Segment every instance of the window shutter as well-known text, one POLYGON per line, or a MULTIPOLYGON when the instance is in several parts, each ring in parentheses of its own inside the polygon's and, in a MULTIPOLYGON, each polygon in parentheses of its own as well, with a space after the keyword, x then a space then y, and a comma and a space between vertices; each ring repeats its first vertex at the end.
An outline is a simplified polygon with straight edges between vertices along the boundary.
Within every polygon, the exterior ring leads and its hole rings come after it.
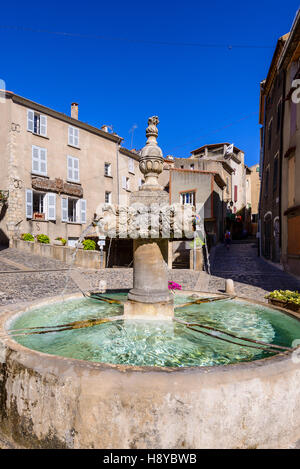
POLYGON ((68 220, 68 199, 64 197, 61 200, 61 218, 62 222, 67 222, 68 220))
POLYGON ((39 148, 34 146, 32 146, 32 171, 35 172, 39 172, 40 167, 39 162, 39 148))
POLYGON ((238 195, 238 191, 237 193, 238 189, 238 187, 236 184, 234 187, 234 202, 237 202, 238 195))
POLYGON ((47 116, 44 115, 40 115, 40 135, 45 136, 47 135, 47 116))
POLYGON ((134 160, 131 158, 129 158, 128 163, 128 168, 129 172, 134 173, 134 160))
POLYGON ((26 190, 26 218, 30 218, 31 220, 33 213, 33 194, 32 190, 26 190))
POLYGON ((79 160, 77 158, 73 158, 73 177, 74 181, 79 182, 79 160))
POLYGON ((70 180, 74 179, 73 178, 73 162, 72 157, 68 156, 67 159, 67 176, 68 174, 67 178, 70 180))
POLYGON ((126 190, 127 189, 126 176, 122 176, 122 188, 126 190))
POLYGON ((78 147, 79 145, 79 129, 77 128, 73 128, 74 140, 73 138, 74 143, 73 144, 78 147))
POLYGON ((40 156, 39 154, 40 164, 40 172, 45 175, 47 174, 47 150, 43 148, 40 148, 39 150, 40 156))
POLYGON ((86 200, 84 199, 80 199, 80 219, 81 223, 86 223, 86 200))
POLYGON ((68 141, 69 145, 74 145, 74 128, 70 126, 69 125, 68 132, 68 141))
POLYGON ((47 219, 50 220, 56 220, 56 195, 57 194, 49 193, 47 195, 47 219))
POLYGON ((31 132, 34 132, 34 112, 31 110, 27 110, 27 130, 31 132))

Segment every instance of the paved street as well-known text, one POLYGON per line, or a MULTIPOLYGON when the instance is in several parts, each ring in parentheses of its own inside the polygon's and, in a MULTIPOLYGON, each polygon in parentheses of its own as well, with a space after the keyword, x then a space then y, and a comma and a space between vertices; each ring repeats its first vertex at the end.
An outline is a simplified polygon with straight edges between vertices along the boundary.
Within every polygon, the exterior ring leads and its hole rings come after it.
MULTIPOLYGON (((277 289, 283 289, 300 290, 300 281, 296 278, 271 265, 262 259, 257 257, 257 251, 254 244, 232 244, 228 252, 223 245, 216 246, 211 265, 212 276, 208 278, 206 274, 183 269, 169 271, 169 279, 180 283, 184 289, 198 289, 206 291, 224 291, 226 278, 234 279, 237 295, 263 300, 267 292, 277 289)), ((12 248, 0 250, 0 305, 15 303, 22 301, 31 301, 39 298, 59 295, 64 291, 69 273, 67 265, 62 262, 27 253, 12 248)), ((99 271, 77 269, 79 279, 83 281, 83 288, 97 288, 100 280, 106 280, 108 287, 114 289, 132 287, 132 269, 123 268, 117 269, 107 269, 99 271)), ((75 284, 70 277, 65 291, 69 293, 79 291, 75 284)))
POLYGON ((263 300, 265 295, 269 292, 276 289, 281 289, 300 290, 300 280, 276 267, 263 259, 257 256, 257 248, 255 243, 232 243, 228 251, 222 243, 215 248, 214 260, 212 261, 211 270, 212 276, 209 282, 209 290, 216 291, 221 290, 225 288, 225 279, 234 279, 236 291, 238 295, 263 300))

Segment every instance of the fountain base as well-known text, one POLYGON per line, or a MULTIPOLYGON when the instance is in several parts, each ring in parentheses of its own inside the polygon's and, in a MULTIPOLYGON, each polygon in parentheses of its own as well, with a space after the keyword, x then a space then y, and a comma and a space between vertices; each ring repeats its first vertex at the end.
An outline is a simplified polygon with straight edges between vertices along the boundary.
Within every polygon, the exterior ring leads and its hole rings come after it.
POLYGON ((125 319, 132 319, 155 320, 172 320, 174 316, 174 305, 172 301, 166 302, 149 303, 145 303, 129 300, 124 304, 124 315, 125 319))

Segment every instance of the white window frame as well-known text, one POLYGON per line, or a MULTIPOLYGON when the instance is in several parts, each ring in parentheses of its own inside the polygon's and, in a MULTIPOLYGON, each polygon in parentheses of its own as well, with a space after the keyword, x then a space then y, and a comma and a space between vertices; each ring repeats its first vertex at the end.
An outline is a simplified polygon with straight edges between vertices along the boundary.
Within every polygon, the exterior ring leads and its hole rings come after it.
POLYGON ((69 126, 68 129, 68 144, 75 147, 79 148, 79 130, 78 128, 73 126, 69 126))
POLYGON ((105 162, 104 165, 104 175, 107 176, 111 176, 111 171, 112 167, 111 163, 105 162))
POLYGON ((25 202, 26 210, 26 218, 28 219, 32 219, 33 215, 33 191, 30 189, 26 189, 26 204, 25 202))
POLYGON ((65 196, 61 198, 61 221, 66 223, 75 224, 85 224, 87 219, 87 204, 86 199, 77 199, 73 197, 69 197, 65 196), (69 218, 69 199, 72 199, 75 203, 75 221, 71 221, 69 218))
POLYGON ((38 175, 47 176, 47 149, 33 145, 32 146, 32 173, 38 175), (35 165, 36 163, 37 168, 36 170, 35 165))
POLYGON ((46 137, 47 135, 47 116, 34 111, 30 109, 27 109, 27 130, 32 133, 38 135, 46 137), (34 126, 35 128, 35 116, 39 121, 38 129, 35 132, 34 126))
POLYGON ((182 206, 183 205, 195 205, 195 191, 188 191, 180 194, 180 198, 182 206))
POLYGON ((129 156, 128 165, 128 172, 132 174, 135 174, 134 161, 134 159, 130 157, 129 156))
POLYGON ((126 176, 122 176, 122 188, 127 191, 130 191, 130 178, 126 176))
POLYGON ((56 194, 54 193, 47 193, 46 196, 46 219, 49 220, 53 221, 56 220, 56 194))
POLYGON ((78 158, 68 155, 67 158, 67 181, 79 183, 80 181, 80 177, 79 160, 78 158), (76 178, 76 173, 78 173, 77 176, 76 178), (77 167, 76 169, 76 165, 77 163, 77 167))

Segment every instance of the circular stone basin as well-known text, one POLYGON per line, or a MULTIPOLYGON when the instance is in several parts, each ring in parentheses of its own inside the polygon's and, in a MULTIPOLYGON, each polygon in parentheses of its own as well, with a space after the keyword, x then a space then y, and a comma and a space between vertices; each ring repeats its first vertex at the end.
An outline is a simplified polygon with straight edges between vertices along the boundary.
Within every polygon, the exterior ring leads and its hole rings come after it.
MULTIPOLYGON (((170 321, 136 320, 121 319, 91 327, 43 333, 46 330, 51 331, 51 327, 61 325, 66 329, 66 325, 75 321, 84 321, 88 319, 110 318, 119 317, 123 312, 123 305, 109 304, 89 299, 77 299, 69 301, 53 304, 30 310, 13 321, 10 327, 17 333, 20 329, 20 335, 15 337, 16 341, 27 347, 42 352, 72 358, 105 363, 142 366, 181 367, 222 365, 259 359, 270 356, 272 352, 264 351, 259 348, 253 348, 254 344, 239 340, 240 346, 188 329, 185 325, 170 321)), ((175 317, 186 322, 197 323, 235 334, 242 337, 290 347, 294 339, 300 337, 300 321, 265 306, 229 299, 208 303, 196 304, 175 309, 175 317)), ((175 306, 193 301, 192 296, 182 295, 175 295, 175 306)), ((126 301, 127 296, 123 294, 110 294, 105 297, 126 301)), ((201 329, 206 333, 212 334, 210 330, 201 329)), ((226 336, 230 341, 235 339, 226 336)))
MULTIPOLYGON (((300 439, 300 357, 297 351, 274 354, 251 348, 241 340, 242 346, 230 344, 187 329, 182 325, 172 322, 117 321, 87 328, 42 334, 10 336, 8 330, 35 327, 51 326, 91 318, 119 316, 122 309, 119 305, 102 304, 74 295, 63 303, 57 298, 40 301, 28 307, 4 307, 0 310, 0 441, 5 440, 14 447, 29 448, 189 448, 289 448, 300 439)), ((194 321, 243 336, 290 347, 294 339, 300 339, 300 321, 280 308, 270 308, 256 302, 228 299, 175 310, 175 316, 188 322, 194 321)), ((176 297, 176 302, 184 303, 191 299, 192 292, 184 292, 176 297)))

